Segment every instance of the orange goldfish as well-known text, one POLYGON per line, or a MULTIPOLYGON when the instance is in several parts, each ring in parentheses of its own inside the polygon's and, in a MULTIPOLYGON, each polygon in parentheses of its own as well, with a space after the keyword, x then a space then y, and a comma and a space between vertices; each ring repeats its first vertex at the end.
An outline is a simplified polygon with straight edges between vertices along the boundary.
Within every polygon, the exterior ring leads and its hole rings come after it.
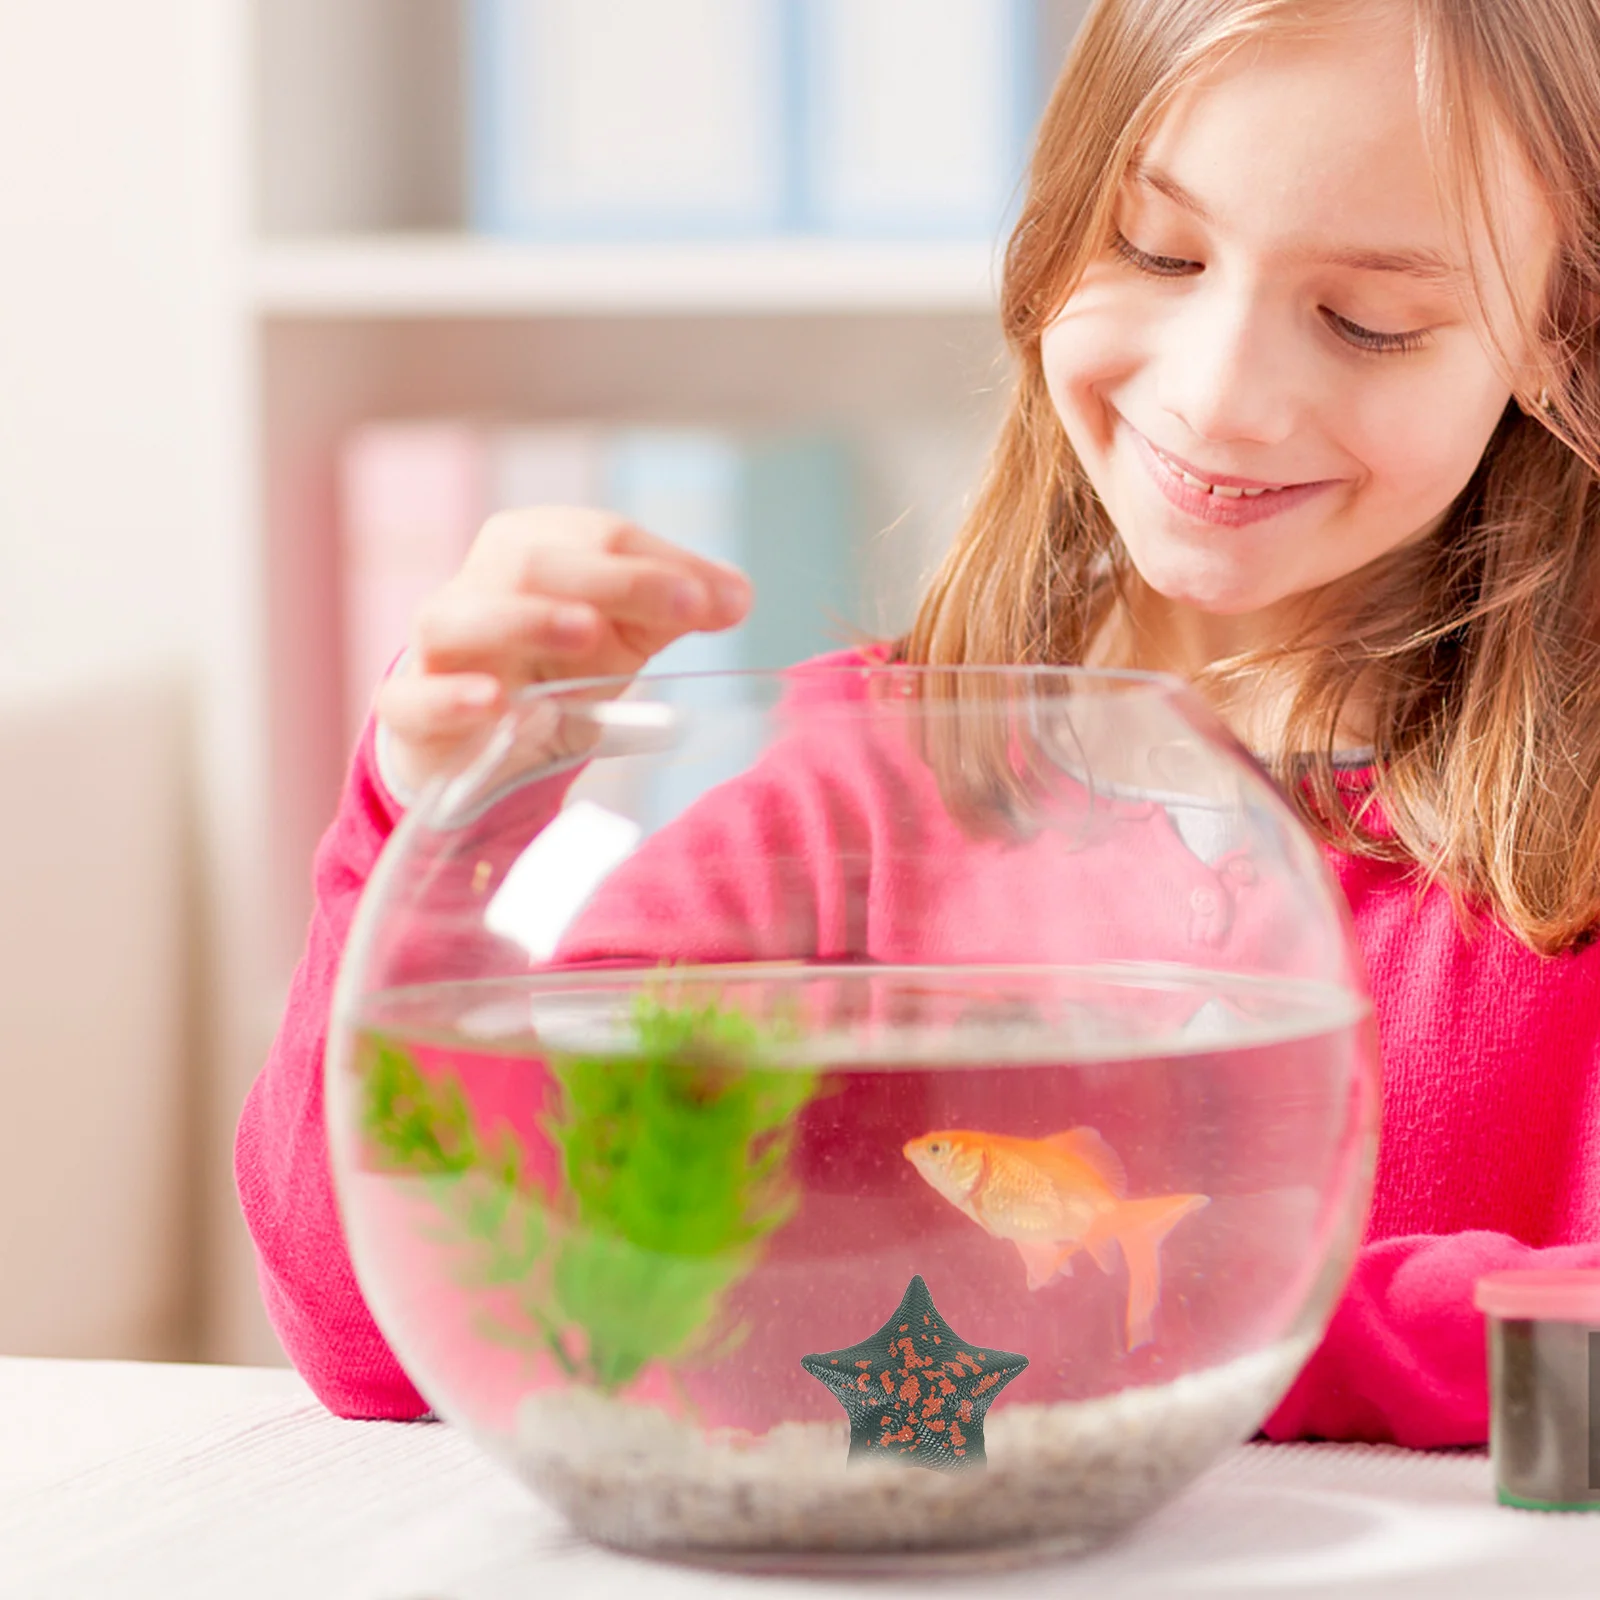
POLYGON ((1149 1341, 1160 1290, 1158 1247, 1179 1220, 1209 1204, 1209 1196, 1186 1193, 1129 1200, 1125 1170, 1118 1156, 1093 1128, 1079 1127, 1041 1139, 1025 1139, 969 1130, 939 1130, 905 1143, 902 1152, 935 1191, 995 1237, 1013 1242, 1026 1268, 1028 1288, 1038 1290, 1058 1275, 1071 1275, 1071 1256, 1085 1248, 1102 1271, 1113 1272, 1119 1245, 1130 1274, 1125 1332, 1129 1351, 1149 1341))

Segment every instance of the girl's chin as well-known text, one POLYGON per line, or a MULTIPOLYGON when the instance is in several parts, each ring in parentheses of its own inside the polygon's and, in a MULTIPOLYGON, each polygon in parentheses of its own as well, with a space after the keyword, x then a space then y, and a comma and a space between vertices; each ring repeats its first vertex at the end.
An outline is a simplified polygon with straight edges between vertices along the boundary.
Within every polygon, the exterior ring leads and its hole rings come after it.
POLYGON ((1260 613, 1285 599, 1286 595, 1262 589, 1257 575, 1221 570, 1196 571, 1150 563, 1141 563, 1135 556, 1133 566, 1146 588, 1171 605, 1220 617, 1241 617, 1260 613))

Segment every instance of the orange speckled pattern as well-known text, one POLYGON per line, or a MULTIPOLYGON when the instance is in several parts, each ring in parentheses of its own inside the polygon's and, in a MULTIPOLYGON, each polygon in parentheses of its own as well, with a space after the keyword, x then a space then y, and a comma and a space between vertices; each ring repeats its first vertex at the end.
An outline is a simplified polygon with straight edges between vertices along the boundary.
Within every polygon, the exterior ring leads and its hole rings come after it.
POLYGON ((848 1348, 802 1357, 802 1366, 832 1391, 850 1418, 851 1434, 848 1462, 889 1461, 941 1471, 963 1471, 986 1466, 982 1427, 984 1415, 996 1393, 1028 1366, 1026 1356, 967 1344, 950 1328, 936 1310, 924 1279, 914 1276, 896 1312, 872 1337, 848 1348), (954 1416, 942 1416, 948 1402, 954 1406, 954 1416))

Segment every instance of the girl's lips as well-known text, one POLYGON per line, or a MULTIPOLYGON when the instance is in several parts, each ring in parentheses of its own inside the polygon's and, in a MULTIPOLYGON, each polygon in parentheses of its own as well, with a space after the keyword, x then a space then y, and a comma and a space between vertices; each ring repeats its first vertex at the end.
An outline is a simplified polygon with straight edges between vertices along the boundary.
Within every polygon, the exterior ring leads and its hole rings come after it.
POLYGON ((1335 479, 1287 486, 1269 486, 1245 479, 1228 477, 1212 480, 1224 493, 1197 486, 1190 479, 1198 476, 1158 449, 1137 430, 1124 424, 1152 481, 1171 505, 1200 521, 1213 525, 1236 527, 1256 523, 1298 507, 1333 485, 1335 479))

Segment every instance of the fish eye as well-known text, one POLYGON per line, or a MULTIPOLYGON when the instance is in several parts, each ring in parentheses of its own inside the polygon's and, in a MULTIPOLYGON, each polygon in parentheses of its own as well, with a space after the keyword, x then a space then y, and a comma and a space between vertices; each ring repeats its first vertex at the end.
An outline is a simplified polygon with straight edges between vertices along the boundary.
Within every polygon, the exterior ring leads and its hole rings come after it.
POLYGON ((935 1155, 944 1154, 945 1146, 942 1141, 935 1141, 928 1146, 929 1153, 935 1155))

